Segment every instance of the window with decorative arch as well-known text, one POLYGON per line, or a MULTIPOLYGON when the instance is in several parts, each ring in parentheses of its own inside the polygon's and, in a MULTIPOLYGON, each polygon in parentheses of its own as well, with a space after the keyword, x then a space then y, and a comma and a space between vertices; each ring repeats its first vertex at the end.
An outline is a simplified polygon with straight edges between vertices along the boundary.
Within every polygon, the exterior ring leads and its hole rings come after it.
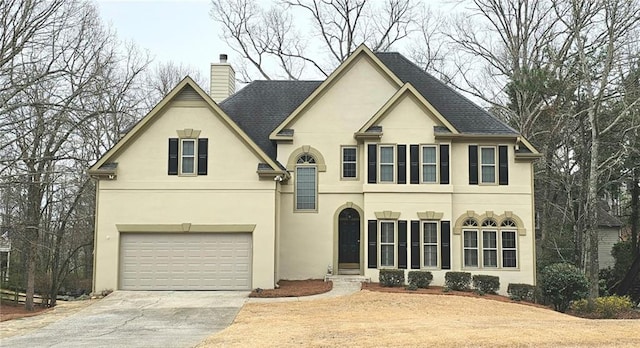
POLYGON ((517 235, 518 226, 514 220, 508 218, 498 223, 494 218, 486 218, 479 223, 475 218, 467 218, 462 222, 463 245, 463 266, 469 268, 515 268, 518 266, 517 253, 517 235))
POLYGON ((479 249, 478 238, 478 221, 473 218, 467 218, 463 223, 463 257, 464 267, 478 267, 478 253, 479 249))
POLYGON ((316 159, 310 153, 303 153, 296 159, 295 176, 295 209, 298 211, 317 211, 317 166, 316 159))

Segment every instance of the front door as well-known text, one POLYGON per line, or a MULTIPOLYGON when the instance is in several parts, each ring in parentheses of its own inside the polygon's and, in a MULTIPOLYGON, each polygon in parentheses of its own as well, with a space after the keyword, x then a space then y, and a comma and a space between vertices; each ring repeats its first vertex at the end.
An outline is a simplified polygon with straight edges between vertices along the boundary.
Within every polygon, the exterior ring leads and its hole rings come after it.
POLYGON ((339 226, 338 230, 339 238, 339 253, 338 257, 339 269, 360 269, 360 217, 358 212, 354 209, 350 208, 345 208, 339 215, 339 226))

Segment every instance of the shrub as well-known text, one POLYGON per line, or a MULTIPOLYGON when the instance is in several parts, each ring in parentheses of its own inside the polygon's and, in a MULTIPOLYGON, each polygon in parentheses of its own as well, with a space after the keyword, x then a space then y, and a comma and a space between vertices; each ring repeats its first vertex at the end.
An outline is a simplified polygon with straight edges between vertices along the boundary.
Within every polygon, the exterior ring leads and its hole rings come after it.
POLYGON ((491 294, 495 294, 500 287, 499 277, 495 276, 485 275, 473 275, 472 280, 474 288, 478 290, 479 293, 483 294, 487 293, 491 294))
POLYGON ((572 302, 571 309, 580 314, 590 314, 595 315, 599 318, 612 318, 617 317, 620 313, 624 313, 632 308, 633 304, 630 298, 626 296, 619 296, 615 295, 613 296, 599 297, 594 300, 592 305, 589 304, 588 300, 583 299, 572 302))
POLYGON ((529 284, 515 283, 509 283, 507 290, 507 292, 510 296, 511 300, 520 301, 534 302, 535 298, 535 286, 529 284))
POLYGON ((393 287, 405 284, 405 277, 404 270, 381 269, 379 273, 379 281, 382 286, 389 287, 393 287))
POLYGON ((407 290, 414 291, 418 290, 418 286, 416 284, 412 284, 410 283, 409 285, 404 288, 407 290))
POLYGON ((414 285, 418 288, 427 288, 430 284, 433 278, 432 272, 427 271, 408 271, 408 282, 410 285, 414 285))
POLYGON ((579 269, 572 265, 567 263, 558 263, 547 266, 543 269, 540 276, 540 288, 545 299, 553 305, 555 310, 561 312, 565 312, 572 301, 578 300, 586 297, 588 293, 588 282, 585 276, 579 269))
POLYGON ((447 272, 445 275, 445 286, 452 290, 464 291, 469 290, 471 281, 471 273, 465 272, 447 272))

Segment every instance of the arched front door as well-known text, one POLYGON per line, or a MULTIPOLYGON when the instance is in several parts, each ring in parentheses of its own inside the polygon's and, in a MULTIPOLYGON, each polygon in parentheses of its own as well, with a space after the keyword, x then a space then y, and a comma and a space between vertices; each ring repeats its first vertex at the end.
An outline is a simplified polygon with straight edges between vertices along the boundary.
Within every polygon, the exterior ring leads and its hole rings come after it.
POLYGON ((339 237, 339 244, 338 261, 339 273, 353 273, 347 271, 350 270, 355 271, 359 273, 360 265, 360 215, 354 208, 346 208, 340 212, 339 217, 338 231, 339 237))

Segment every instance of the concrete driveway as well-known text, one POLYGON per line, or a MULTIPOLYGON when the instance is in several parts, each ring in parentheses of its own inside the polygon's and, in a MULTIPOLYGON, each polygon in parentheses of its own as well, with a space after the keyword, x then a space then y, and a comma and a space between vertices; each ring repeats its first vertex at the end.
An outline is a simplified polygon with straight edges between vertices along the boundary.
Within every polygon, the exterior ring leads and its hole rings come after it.
POLYGON ((0 346, 6 347, 193 347, 208 336, 229 326, 249 296, 247 292, 225 291, 116 291, 105 298, 73 314, 39 329, 0 340, 0 346))

